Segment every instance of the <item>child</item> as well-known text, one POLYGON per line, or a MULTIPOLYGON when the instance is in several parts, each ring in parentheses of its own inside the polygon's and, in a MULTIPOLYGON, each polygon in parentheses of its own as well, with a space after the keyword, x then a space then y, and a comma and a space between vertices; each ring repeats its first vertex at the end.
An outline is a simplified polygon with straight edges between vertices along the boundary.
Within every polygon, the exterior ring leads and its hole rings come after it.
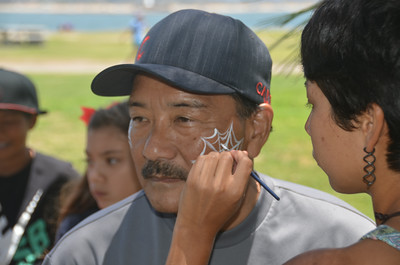
MULTIPOLYGON (((87 143, 86 149, 87 161, 87 168, 85 176, 76 184, 71 187, 66 186, 70 194, 64 198, 60 216, 60 226, 57 232, 56 241, 60 238, 70 229, 86 217, 98 210, 109 206, 133 194, 141 189, 131 157, 128 139, 128 129, 130 120, 127 102, 123 102, 106 109, 100 109, 91 114, 82 116, 88 124, 87 143)), ((86 113, 91 112, 86 109, 86 113)))
POLYGON ((79 177, 78 172, 68 163, 40 153, 28 147, 26 142, 28 134, 35 126, 38 115, 47 113, 39 108, 35 86, 27 77, 18 73, 0 68, 0 264, 32 264, 47 250, 52 246, 56 227, 58 195, 62 185, 67 181, 79 177))

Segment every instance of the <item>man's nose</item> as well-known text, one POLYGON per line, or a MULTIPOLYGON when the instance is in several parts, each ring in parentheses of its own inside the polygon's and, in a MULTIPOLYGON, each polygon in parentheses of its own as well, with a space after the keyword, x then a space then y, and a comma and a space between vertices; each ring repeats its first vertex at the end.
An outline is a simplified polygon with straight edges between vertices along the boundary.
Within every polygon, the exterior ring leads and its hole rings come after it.
POLYGON ((160 159, 163 160, 170 160, 174 158, 176 154, 175 138, 173 134, 172 128, 167 124, 160 122, 162 123, 155 124, 152 128, 148 135, 144 146, 143 155, 146 159, 155 161, 160 159))

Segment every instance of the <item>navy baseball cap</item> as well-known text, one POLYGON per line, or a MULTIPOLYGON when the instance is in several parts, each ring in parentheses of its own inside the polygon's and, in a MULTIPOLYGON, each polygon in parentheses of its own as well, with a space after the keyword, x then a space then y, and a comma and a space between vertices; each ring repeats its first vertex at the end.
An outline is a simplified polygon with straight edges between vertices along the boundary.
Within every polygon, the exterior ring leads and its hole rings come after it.
POLYGON ((187 92, 201 94, 230 94, 237 93, 257 103, 270 103, 270 86, 272 62, 268 49, 258 36, 250 29, 240 21, 231 17, 197 10, 188 9, 175 12, 167 16, 152 27, 144 38, 138 50, 134 64, 122 64, 109 67, 98 74, 92 81, 91 88, 95 94, 103 96, 117 96, 130 95, 135 76, 139 73, 145 73, 156 77, 170 85, 187 92))
POLYGON ((7 110, 15 110, 31 114, 43 114, 48 112, 40 110, 35 86, 27 77, 19 73, 3 69, 0 69, 0 109, 7 110))

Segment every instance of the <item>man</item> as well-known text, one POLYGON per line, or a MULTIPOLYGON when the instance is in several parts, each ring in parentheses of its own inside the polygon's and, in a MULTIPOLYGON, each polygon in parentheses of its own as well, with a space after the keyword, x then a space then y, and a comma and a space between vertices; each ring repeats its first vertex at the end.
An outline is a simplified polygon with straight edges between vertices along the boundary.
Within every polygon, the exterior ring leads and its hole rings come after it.
POLYGON ((38 115, 46 112, 39 109, 35 86, 27 77, 18 73, 0 68, 0 264, 32 264, 41 258, 44 253, 52 247, 55 236, 55 223, 57 219, 58 197, 61 186, 68 180, 80 176, 72 167, 71 164, 37 152, 26 145, 28 133, 35 127, 38 115))
POLYGON ((142 14, 136 14, 130 21, 129 23, 129 27, 131 31, 132 35, 132 41, 134 48, 134 49, 138 49, 143 38, 145 34, 145 29, 144 18, 142 14))
POLYGON ((142 40, 145 34, 145 30, 146 26, 145 24, 144 17, 141 13, 137 13, 133 17, 129 22, 129 28, 131 35, 132 47, 132 51, 130 55, 129 54, 129 59, 130 61, 133 57, 134 59, 135 54, 139 48, 142 40))
MULTIPOLYGON (((252 159, 257 156, 268 137, 273 116, 270 100, 271 59, 267 48, 255 34, 240 21, 228 17, 196 10, 182 10, 169 15, 153 27, 145 37, 137 54, 136 63, 113 66, 103 71, 93 80, 92 89, 96 94, 105 96, 130 95, 130 114, 132 119, 129 131, 132 155, 143 190, 135 195, 87 219, 64 237, 46 258, 45 264, 165 264, 168 253, 179 205, 182 190, 194 179, 206 189, 214 175, 226 176, 221 183, 213 183, 223 190, 225 181, 235 181, 237 174, 249 176, 252 169, 252 159), (221 152, 226 149, 234 151, 221 152)), ((274 199, 253 178, 248 178, 245 195, 236 214, 222 226, 213 248, 210 264, 280 264, 292 257, 307 250, 323 247, 344 246, 353 242, 374 226, 372 222, 343 202, 331 196, 312 189, 260 175, 263 181, 280 197, 280 201, 274 199)), ((199 224, 212 220, 213 216, 206 220, 199 220, 199 224)))

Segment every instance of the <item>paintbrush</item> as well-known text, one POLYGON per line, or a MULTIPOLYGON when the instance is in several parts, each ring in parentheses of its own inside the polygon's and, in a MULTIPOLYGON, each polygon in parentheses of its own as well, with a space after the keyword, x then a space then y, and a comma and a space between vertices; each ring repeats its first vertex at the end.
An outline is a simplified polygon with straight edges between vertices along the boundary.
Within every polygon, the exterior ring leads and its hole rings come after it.
MULTIPOLYGON (((262 181, 254 170, 252 170, 250 174, 261 186, 277 200, 279 201, 280 200, 279 196, 278 196, 262 181)), ((221 144, 221 145, 225 152, 226 151, 230 151, 225 145, 221 144)))

